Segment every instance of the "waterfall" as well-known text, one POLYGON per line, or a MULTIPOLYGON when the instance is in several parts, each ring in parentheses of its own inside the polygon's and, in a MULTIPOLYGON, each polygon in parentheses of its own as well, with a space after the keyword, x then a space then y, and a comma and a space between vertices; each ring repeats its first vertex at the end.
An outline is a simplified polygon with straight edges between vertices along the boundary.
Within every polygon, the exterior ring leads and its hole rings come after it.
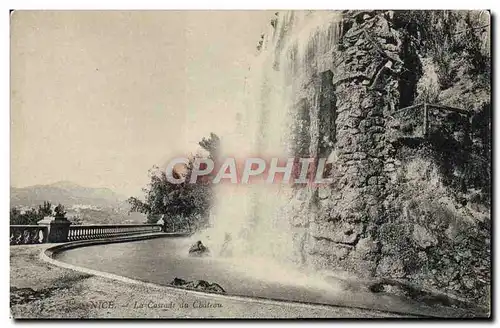
MULTIPOLYGON (((295 103, 304 95, 304 86, 308 84, 314 75, 332 68, 333 63, 332 54, 340 34, 341 13, 330 11, 292 11, 279 13, 264 38, 261 50, 250 70, 245 85, 245 98, 241 109, 229 114, 235 117, 235 130, 233 134, 222 138, 222 153, 226 156, 232 156, 241 160, 250 157, 268 158, 272 157, 287 158, 292 156, 293 140, 290 136, 290 127, 297 116, 295 103)), ((291 249, 293 234, 287 214, 282 210, 289 201, 292 190, 291 185, 277 184, 253 184, 243 185, 221 184, 216 186, 216 200, 211 217, 211 227, 203 233, 207 244, 215 256, 223 253, 226 246, 227 255, 234 258, 250 256, 270 259, 280 262, 291 262, 293 255, 291 249)))

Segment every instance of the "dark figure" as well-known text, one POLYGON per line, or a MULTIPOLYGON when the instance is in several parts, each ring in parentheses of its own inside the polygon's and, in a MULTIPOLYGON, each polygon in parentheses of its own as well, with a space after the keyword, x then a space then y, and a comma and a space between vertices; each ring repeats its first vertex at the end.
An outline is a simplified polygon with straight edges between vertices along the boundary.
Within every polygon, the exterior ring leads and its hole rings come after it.
POLYGON ((221 293, 223 294, 227 292, 218 284, 216 283, 211 283, 204 280, 201 280, 187 281, 183 279, 175 277, 173 281, 169 283, 171 284, 170 285, 184 288, 189 289, 198 290, 208 292, 221 293))
POLYGON ((232 256, 231 255, 231 251, 228 247, 232 239, 231 240, 231 236, 229 233, 225 233, 225 236, 223 244, 221 248, 220 255, 232 256))
POLYGON ((200 241, 197 241, 194 245, 193 244, 189 250, 189 254, 192 256, 200 256, 209 255, 209 251, 207 247, 203 245, 204 244, 200 241))

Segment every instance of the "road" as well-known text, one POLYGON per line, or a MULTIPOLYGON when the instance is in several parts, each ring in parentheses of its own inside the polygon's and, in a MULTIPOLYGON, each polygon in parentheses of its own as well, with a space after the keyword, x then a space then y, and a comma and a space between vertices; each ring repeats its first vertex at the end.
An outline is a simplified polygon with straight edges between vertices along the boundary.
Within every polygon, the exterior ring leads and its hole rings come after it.
POLYGON ((348 286, 341 281, 331 280, 327 282, 319 277, 310 276, 282 264, 251 258, 230 261, 211 257, 199 258, 187 256, 187 252, 192 241, 185 238, 159 238, 150 240, 93 246, 73 249, 61 253, 57 256, 58 260, 78 266, 106 272, 161 285, 168 285, 175 277, 187 280, 204 280, 217 283, 223 287, 229 295, 247 296, 278 300, 295 301, 393 312, 404 314, 446 317, 461 316, 460 311, 417 303, 394 295, 371 293, 361 286, 348 286))
MULTIPOLYGON (((289 303, 274 303, 223 298, 214 299, 211 295, 194 294, 188 291, 157 288, 147 286, 130 284, 52 265, 40 259, 40 253, 55 244, 42 244, 44 245, 10 246, 10 267, 11 311, 13 317, 17 319, 42 318, 81 318, 85 319, 96 318, 212 318, 365 318, 398 317, 398 315, 374 311, 328 306, 317 306, 289 303), (197 307, 197 304, 205 304, 209 302, 219 304, 223 307, 209 308, 197 307), (173 308, 157 306, 163 304, 170 305, 175 304, 173 308), (189 307, 183 307, 186 303, 189 307)), ((104 255, 109 251, 102 251, 100 258, 113 261, 104 255)), ((133 243, 122 243, 128 248, 133 243)), ((154 268, 147 272, 155 272, 154 268)), ((129 257, 128 263, 133 264, 129 257)), ((92 247, 86 249, 94 251, 92 247)), ((112 245, 102 246, 106 248, 112 245)))

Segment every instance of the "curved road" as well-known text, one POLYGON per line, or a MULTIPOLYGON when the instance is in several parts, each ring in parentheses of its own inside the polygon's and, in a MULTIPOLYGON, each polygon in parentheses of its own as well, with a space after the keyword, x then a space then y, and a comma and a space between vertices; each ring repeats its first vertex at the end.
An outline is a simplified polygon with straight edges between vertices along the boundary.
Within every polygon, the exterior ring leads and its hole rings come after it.
POLYGON ((435 306, 431 307, 391 295, 375 294, 345 287, 340 281, 331 280, 327 282, 319 277, 311 278, 291 268, 257 259, 247 259, 238 262, 208 257, 202 258, 190 257, 186 255, 192 240, 185 238, 160 238, 140 241, 90 246, 67 250, 56 255, 56 259, 74 265, 115 274, 161 285, 168 285, 175 277, 187 280, 203 280, 219 283, 230 295, 258 297, 272 299, 355 307, 416 315, 446 317, 462 316, 461 312, 453 309, 435 306))

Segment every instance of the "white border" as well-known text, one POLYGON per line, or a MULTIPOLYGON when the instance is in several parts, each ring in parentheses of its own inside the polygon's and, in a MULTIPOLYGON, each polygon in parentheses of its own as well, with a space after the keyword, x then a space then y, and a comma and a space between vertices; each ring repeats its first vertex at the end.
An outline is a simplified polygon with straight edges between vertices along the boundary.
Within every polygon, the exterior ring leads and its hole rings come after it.
MULTIPOLYGON (((353 9, 376 8, 413 9, 492 9, 494 15, 499 13, 498 8, 499 1, 471 0, 440 1, 430 0, 421 0, 413 2, 397 0, 385 1, 332 1, 317 0, 297 1, 292 0, 284 1, 267 0, 237 1, 200 1, 186 0, 174 2, 147 0, 133 1, 127 0, 106 2, 99 0, 75 1, 71 2, 62 0, 42 1, 15 1, 9 0, 1 2, 0 20, 1 42, 0 62, 2 63, 2 90, 0 98, 3 109, 0 113, 2 125, 0 132, 0 146, 5 160, 0 163, 3 184, 0 190, 0 212, 6 216, 3 220, 5 225, 8 225, 10 174, 9 129, 10 125, 9 108, 9 27, 8 8, 21 9, 271 9, 353 9)), ((1 283, 1 316, 4 324, 11 325, 9 306, 9 283, 10 277, 9 266, 5 266, 2 273, 3 283, 1 283)), ((494 263, 497 265, 495 269, 494 286, 498 286, 498 243, 495 242, 494 263)), ((0 248, 2 263, 7 263, 9 259, 9 247, 5 238, 5 247, 0 248)), ((498 54, 498 35, 494 32, 494 54, 498 54)), ((494 123, 495 127, 494 131, 498 131, 500 117, 496 113, 494 123)), ((438 326, 445 322, 426 322, 421 324, 427 326, 438 326)), ((277 322, 254 322, 260 326, 266 326, 277 322)), ((373 326, 381 326, 387 324, 384 322, 369 322, 373 326)), ((498 155, 498 140, 494 136, 495 144, 494 152, 498 155)), ((498 227, 500 223, 496 222, 493 236, 498 236, 498 227)), ((498 82, 495 77, 493 96, 498 89, 498 82)), ((492 313, 498 314, 498 298, 492 313)), ((498 192, 494 199, 494 204, 500 204, 498 192)), ((469 326, 479 325, 481 323, 465 322, 469 326)), ((179 323, 169 321, 167 325, 178 325, 179 323)), ((43 326, 53 324, 46 322, 39 324, 43 326)), ((495 158, 495 169, 498 164, 498 158, 495 158)), ((317 323, 315 324, 331 324, 331 322, 317 323)), ((75 323, 63 323, 67 325, 75 325, 75 323)), ((165 324, 157 322, 152 324, 160 325, 165 324)), ((190 326, 185 322, 182 326, 190 326)), ((495 21, 495 26, 499 23, 495 21)))

